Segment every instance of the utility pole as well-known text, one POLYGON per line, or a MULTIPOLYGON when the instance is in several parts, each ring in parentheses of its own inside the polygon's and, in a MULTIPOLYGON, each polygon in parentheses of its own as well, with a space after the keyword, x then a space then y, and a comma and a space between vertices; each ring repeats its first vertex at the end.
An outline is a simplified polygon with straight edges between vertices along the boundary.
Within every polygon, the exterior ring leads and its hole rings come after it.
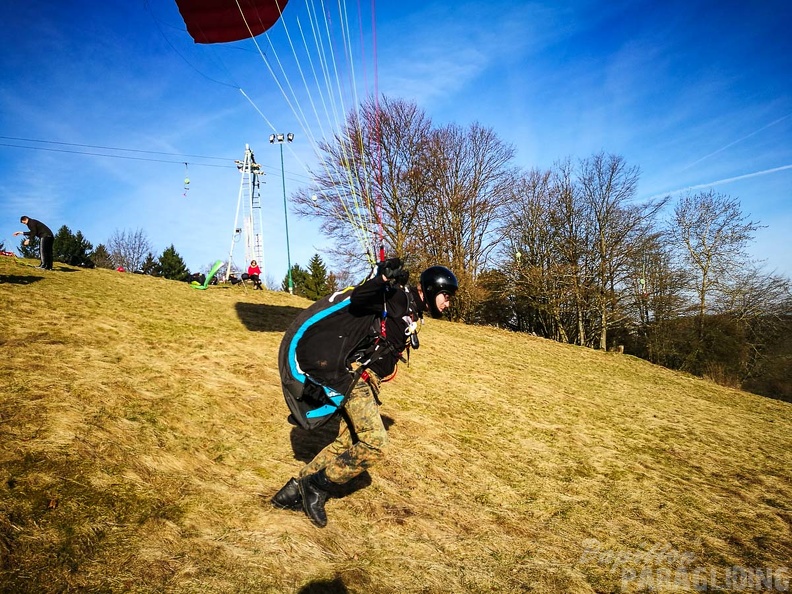
POLYGON ((278 134, 271 134, 269 138, 270 143, 273 144, 277 142, 280 146, 280 154, 282 177, 283 198, 287 254, 288 276, 288 289, 290 294, 293 294, 293 288, 292 269, 290 257, 290 250, 287 206, 284 163, 283 154, 283 142, 286 141, 290 143, 294 140, 294 133, 288 133, 285 135, 280 133, 278 134))
POLYGON ((240 186, 227 268, 225 274, 226 283, 233 271, 233 255, 236 242, 243 238, 245 243, 245 271, 248 262, 255 259, 261 268, 264 279, 265 267, 263 247, 263 228, 259 190, 260 186, 259 176, 263 175, 260 164, 256 163, 252 149, 246 143, 244 159, 235 161, 237 167, 241 174, 240 186))

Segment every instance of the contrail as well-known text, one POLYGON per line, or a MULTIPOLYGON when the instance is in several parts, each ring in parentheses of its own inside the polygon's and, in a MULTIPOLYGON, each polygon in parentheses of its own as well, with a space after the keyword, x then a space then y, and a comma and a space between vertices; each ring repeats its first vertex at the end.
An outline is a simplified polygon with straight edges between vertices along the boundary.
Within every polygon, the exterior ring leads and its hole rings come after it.
POLYGON ((650 200, 681 192, 705 188, 718 185, 731 183, 733 182, 786 170, 792 169, 792 164, 746 174, 711 182, 686 187, 671 191, 660 193, 649 198, 650 200))
POLYGON ((730 143, 717 150, 702 157, 681 169, 682 172, 690 168, 704 160, 725 150, 732 146, 757 134, 767 129, 792 116, 792 113, 790 113, 741 138, 730 143))

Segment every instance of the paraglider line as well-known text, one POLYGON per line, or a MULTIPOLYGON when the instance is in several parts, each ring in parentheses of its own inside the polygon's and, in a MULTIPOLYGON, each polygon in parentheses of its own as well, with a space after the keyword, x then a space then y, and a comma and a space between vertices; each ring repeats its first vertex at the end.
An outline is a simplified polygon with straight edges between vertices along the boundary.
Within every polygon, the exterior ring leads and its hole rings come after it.
POLYGON ((148 0, 144 0, 144 5, 151 16, 160 34, 165 41, 182 60, 195 71, 203 77, 212 82, 232 88, 236 88, 236 86, 225 82, 219 81, 205 74, 195 66, 175 47, 167 37, 161 27, 158 19, 154 15, 150 8, 148 0))

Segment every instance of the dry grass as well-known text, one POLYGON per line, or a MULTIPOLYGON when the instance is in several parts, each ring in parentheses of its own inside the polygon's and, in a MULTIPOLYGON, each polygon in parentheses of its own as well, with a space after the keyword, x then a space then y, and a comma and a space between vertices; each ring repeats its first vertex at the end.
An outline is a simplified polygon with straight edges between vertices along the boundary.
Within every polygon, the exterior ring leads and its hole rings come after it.
POLYGON ((421 332, 422 346, 382 394, 393 449, 386 463, 359 478, 328 504, 329 526, 321 531, 300 514, 271 509, 265 502, 331 434, 305 434, 286 423, 275 358, 282 333, 306 301, 280 293, 246 291, 238 286, 196 291, 181 283, 102 270, 89 271, 57 265, 55 272, 39 272, 28 261, 0 260, 0 345, 0 591, 19 592, 533 592, 638 592, 653 584, 659 591, 695 591, 691 581, 671 586, 657 578, 661 571, 703 567, 721 579, 732 566, 779 571, 792 559, 792 408, 786 403, 765 399, 666 370, 628 356, 597 352, 496 330, 429 321, 421 332), (647 570, 645 582, 622 580, 623 572, 647 570))

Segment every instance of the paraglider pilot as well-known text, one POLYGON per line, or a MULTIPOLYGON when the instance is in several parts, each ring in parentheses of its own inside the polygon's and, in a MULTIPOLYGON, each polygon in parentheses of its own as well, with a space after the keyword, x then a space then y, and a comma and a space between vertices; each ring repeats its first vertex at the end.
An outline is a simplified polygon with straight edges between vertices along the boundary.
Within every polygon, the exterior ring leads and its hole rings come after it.
MULTIPOLYGON (((276 508, 303 510, 315 525, 323 528, 327 523, 325 504, 331 486, 346 483, 383 458, 388 439, 379 410, 380 383, 393 375, 404 351, 410 347, 417 348, 417 325, 424 311, 428 310, 433 317, 441 317, 450 306, 450 302, 458 287, 457 279, 449 269, 441 266, 432 266, 421 274, 418 286, 412 287, 407 284, 409 272, 403 269, 401 259, 393 258, 380 263, 375 276, 359 285, 351 292, 349 309, 345 315, 332 317, 333 331, 339 335, 350 334, 349 328, 360 327, 359 320, 368 316, 375 324, 363 324, 370 336, 373 331, 383 354, 370 362, 349 391, 341 412, 342 419, 336 439, 315 456, 313 460, 300 470, 298 477, 290 479, 270 501, 276 508)), ((353 373, 360 358, 352 355, 345 360, 351 361, 341 373, 353 373)), ((356 336, 349 336, 351 344, 367 344, 356 336)), ((283 342, 289 338, 288 330, 283 342)))

